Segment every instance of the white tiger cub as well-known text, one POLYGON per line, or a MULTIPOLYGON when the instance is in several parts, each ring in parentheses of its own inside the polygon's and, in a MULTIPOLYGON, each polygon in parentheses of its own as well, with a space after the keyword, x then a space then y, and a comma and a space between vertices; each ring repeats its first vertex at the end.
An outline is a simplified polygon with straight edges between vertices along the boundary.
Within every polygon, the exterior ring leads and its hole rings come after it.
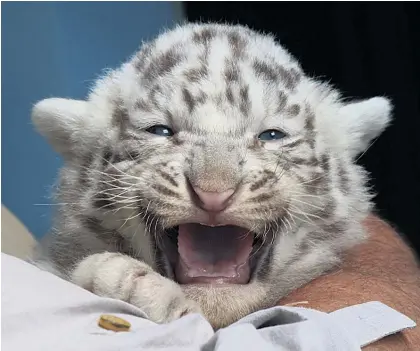
POLYGON ((257 33, 245 27, 215 24, 187 24, 162 34, 155 40, 145 45, 127 62, 98 81, 86 101, 53 98, 41 101, 33 108, 33 122, 65 160, 57 193, 58 211, 53 229, 42 244, 37 264, 99 295, 124 300, 144 310, 151 320, 164 324, 188 313, 202 312, 215 328, 223 327, 256 310, 272 306, 283 296, 338 265, 342 252, 366 238, 361 222, 371 209, 371 196, 366 186, 367 175, 354 159, 383 131, 390 120, 391 104, 387 99, 379 97, 357 102, 345 102, 334 89, 305 75, 297 61, 271 37, 257 33))

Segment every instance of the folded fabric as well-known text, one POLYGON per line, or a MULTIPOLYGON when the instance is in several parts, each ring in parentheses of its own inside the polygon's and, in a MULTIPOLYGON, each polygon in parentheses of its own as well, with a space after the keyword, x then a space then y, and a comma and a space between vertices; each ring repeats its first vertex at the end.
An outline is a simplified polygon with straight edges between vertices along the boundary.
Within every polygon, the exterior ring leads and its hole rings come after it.
POLYGON ((411 319, 379 302, 370 302, 345 308, 329 314, 314 310, 298 307, 276 307, 256 312, 215 333, 209 323, 200 314, 188 315, 171 323, 160 325, 147 320, 147 316, 139 309, 122 301, 99 297, 87 291, 12 256, 2 254, 2 349, 8 351, 29 350, 33 351, 66 350, 111 351, 122 350, 209 351, 255 350, 346 351, 360 350, 363 346, 388 335, 416 325, 411 319), (98 327, 98 320, 102 314, 111 314, 122 318, 130 322, 132 326, 129 332, 113 332, 98 327))

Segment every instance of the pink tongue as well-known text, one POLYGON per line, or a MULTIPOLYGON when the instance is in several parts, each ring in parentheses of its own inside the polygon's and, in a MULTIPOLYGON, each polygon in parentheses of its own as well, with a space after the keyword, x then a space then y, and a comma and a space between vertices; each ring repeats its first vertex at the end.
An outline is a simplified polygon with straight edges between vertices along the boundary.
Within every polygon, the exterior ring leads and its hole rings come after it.
POLYGON ((240 284, 245 284, 249 281, 250 275, 250 269, 248 259, 252 249, 253 237, 246 229, 234 226, 210 227, 198 224, 179 225, 178 246, 179 258, 175 272, 178 282, 185 284, 192 283, 212 283, 210 282, 222 283, 226 282, 240 284))

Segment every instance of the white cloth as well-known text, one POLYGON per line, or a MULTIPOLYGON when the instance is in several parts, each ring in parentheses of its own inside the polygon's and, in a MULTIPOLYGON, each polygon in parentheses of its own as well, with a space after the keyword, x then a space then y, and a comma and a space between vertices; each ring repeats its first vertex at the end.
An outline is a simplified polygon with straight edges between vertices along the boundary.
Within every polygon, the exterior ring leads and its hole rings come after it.
POLYGON ((396 311, 378 302, 371 302, 342 309, 329 314, 310 309, 295 307, 276 307, 254 313, 224 329, 215 333, 207 321, 201 315, 189 315, 169 324, 159 325, 149 321, 141 310, 124 302, 106 298, 102 298, 16 258, 2 254, 2 350, 7 351, 29 350, 34 351, 78 350, 85 351, 147 350, 184 351, 211 351, 254 350, 348 351, 359 350, 363 346, 390 334, 416 326, 412 320, 396 311), (100 328, 97 324, 100 314, 111 314, 124 318, 132 324, 131 331, 117 333, 100 328))

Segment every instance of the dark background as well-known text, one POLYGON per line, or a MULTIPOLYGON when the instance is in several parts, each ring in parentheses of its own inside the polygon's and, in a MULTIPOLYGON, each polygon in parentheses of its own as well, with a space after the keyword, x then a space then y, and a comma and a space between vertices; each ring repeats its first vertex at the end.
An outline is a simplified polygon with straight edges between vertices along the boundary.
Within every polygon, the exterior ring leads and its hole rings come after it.
POLYGON ((370 171, 374 188, 378 195, 375 200, 378 214, 400 231, 420 255, 420 67, 420 5, 415 2, 408 3, 400 2, 258 2, 183 2, 189 21, 211 21, 246 24, 254 29, 274 33, 278 39, 300 62, 309 75, 325 78, 342 91, 346 97, 365 98, 381 95, 391 98, 395 107, 393 124, 369 149, 359 161, 370 171))

